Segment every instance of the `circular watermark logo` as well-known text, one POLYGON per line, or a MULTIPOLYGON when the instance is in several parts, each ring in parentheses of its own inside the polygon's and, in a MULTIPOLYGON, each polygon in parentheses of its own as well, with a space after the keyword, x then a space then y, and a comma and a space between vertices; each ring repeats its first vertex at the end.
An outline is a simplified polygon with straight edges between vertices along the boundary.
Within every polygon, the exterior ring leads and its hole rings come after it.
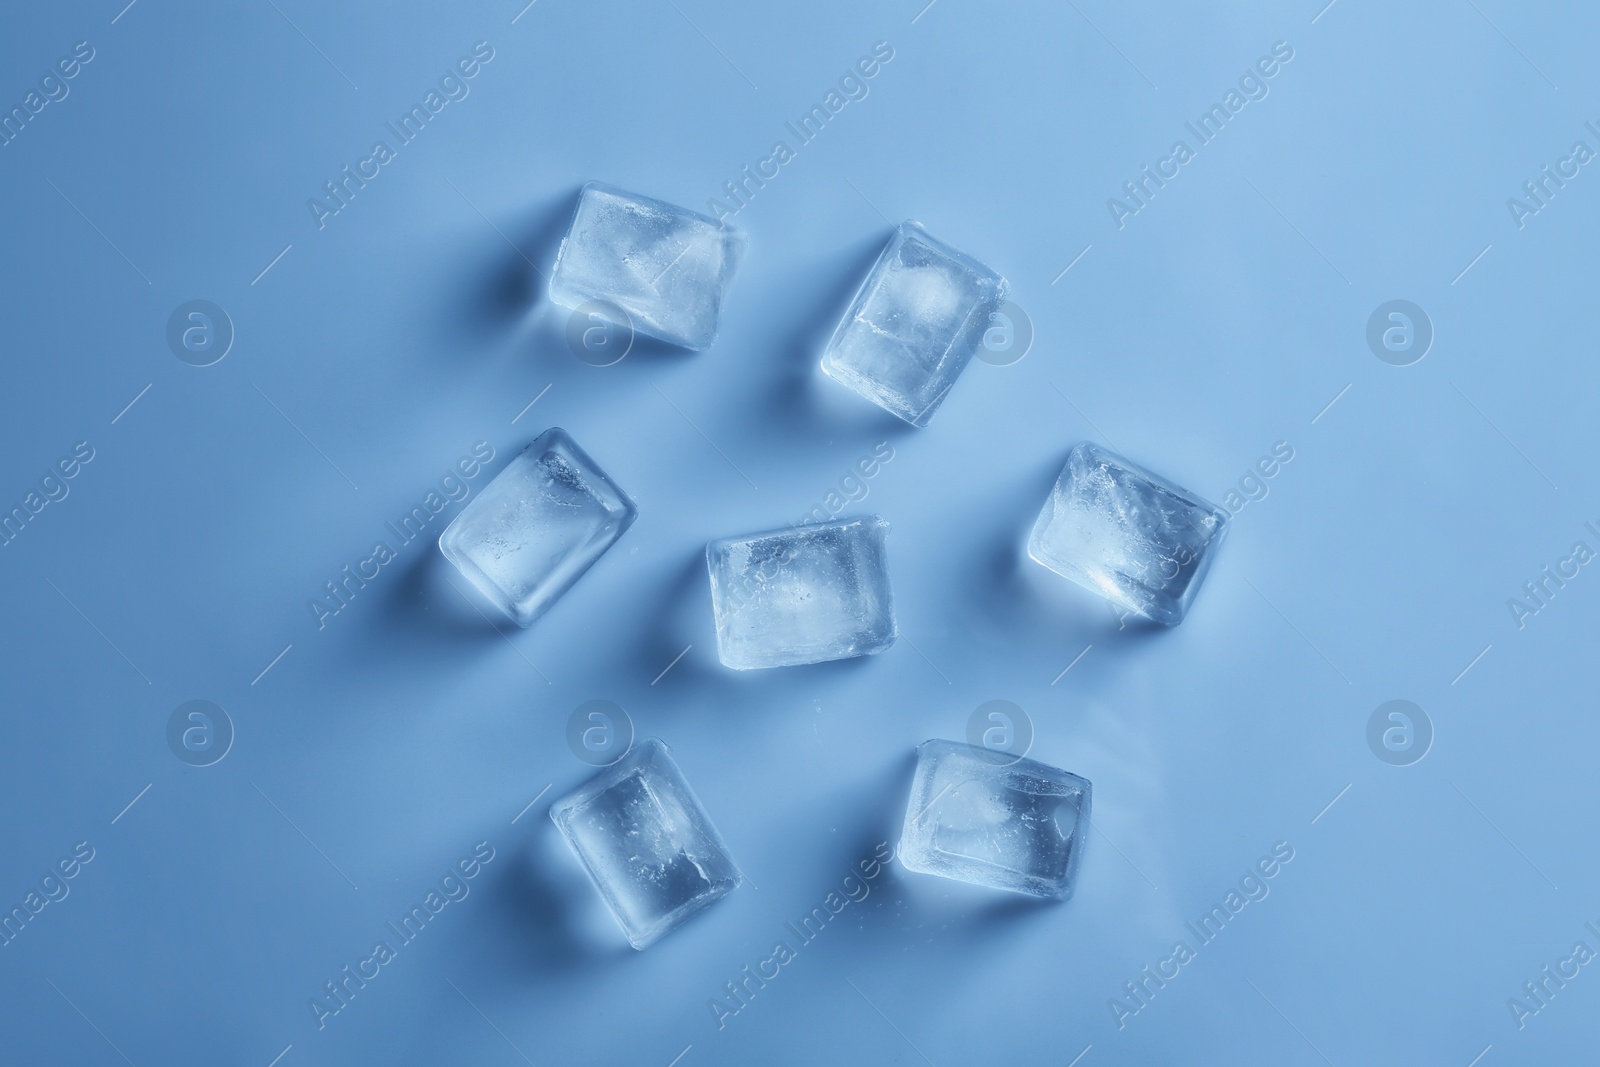
POLYGON ((168 718, 166 729, 166 739, 169 747, 175 756, 191 766, 206 767, 221 761, 229 752, 234 739, 234 729, 230 716, 218 705, 208 700, 191 700, 177 707, 168 718))
POLYGON ((202 367, 217 363, 228 354, 234 339, 234 327, 226 311, 212 301, 191 299, 172 311, 166 326, 166 338, 170 349, 179 359, 193 366, 202 367))
POLYGON ((971 745, 985 750, 995 762, 1003 766, 1012 764, 1025 757, 1030 750, 1034 739, 1034 729, 1030 717, 1021 707, 1010 701, 997 699, 986 702, 975 709, 969 718, 967 726, 967 740, 971 745))
POLYGON ((621 361, 630 351, 635 335, 630 316, 623 308, 609 301, 593 300, 584 303, 570 314, 565 333, 569 348, 582 361, 594 367, 612 366, 621 361))
POLYGON ((579 705, 569 716, 566 728, 566 738, 570 749, 580 760, 595 766, 604 766, 614 763, 629 752, 634 736, 634 729, 630 716, 618 704, 605 700, 592 700, 579 705))
POLYGON ((1420 306, 1410 301, 1397 299, 1386 302, 1373 311, 1367 323, 1366 337, 1369 347, 1378 358, 1393 366, 1407 366, 1418 362, 1429 352, 1434 336, 1433 324, 1427 314, 1420 306))
POLYGON ((995 366, 1007 366, 1019 362, 1030 350, 1034 337, 1034 330, 1030 318, 1022 308, 1014 303, 1007 301, 997 310, 990 313, 989 322, 982 336, 982 342, 976 354, 981 361, 995 366))
POLYGON ((1434 735, 1431 719, 1421 707, 1411 701, 1397 699, 1386 702, 1375 709, 1367 723, 1366 734, 1369 747, 1380 760, 1393 766, 1409 766, 1421 760, 1430 750, 1434 735))

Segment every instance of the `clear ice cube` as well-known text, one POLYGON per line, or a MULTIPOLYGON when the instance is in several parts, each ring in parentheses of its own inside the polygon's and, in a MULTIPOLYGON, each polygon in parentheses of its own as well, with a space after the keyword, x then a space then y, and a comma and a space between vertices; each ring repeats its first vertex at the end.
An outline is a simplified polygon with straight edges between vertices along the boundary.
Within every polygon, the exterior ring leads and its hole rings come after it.
POLYGON ((631 500, 561 428, 551 428, 532 442, 471 500, 439 538, 440 550, 476 588, 521 626, 529 626, 581 577, 635 520, 638 511, 631 500))
POLYGON ((641 950, 690 917, 741 885, 742 878, 719 835, 663 742, 649 737, 569 795, 553 803, 550 814, 633 947, 641 950))
POLYGON ((721 308, 745 244, 743 234, 704 215, 596 182, 583 187, 575 217, 559 250, 549 286, 552 300, 561 307, 578 308, 594 300, 609 303, 625 313, 636 332, 693 350, 708 349, 717 335, 721 308))
POLYGON ((1001 308, 1010 285, 1002 276, 930 235, 917 221, 902 222, 858 291, 825 350, 821 366, 826 373, 914 426, 925 426, 978 348, 994 314, 1001 308))
POLYGON ((906 869, 999 889, 1059 900, 1070 897, 1090 814, 1092 785, 1086 779, 1041 763, 970 745, 942 740, 928 740, 918 747, 916 769, 897 856, 906 869))
POLYGON ((876 516, 836 521, 711 542, 706 549, 720 659, 727 667, 741 670, 806 664, 876 654, 893 645, 897 633, 884 553, 889 523, 876 516))
POLYGON ((1171 626, 1181 622, 1210 565, 1214 551, 1226 532, 1226 511, 1089 441, 1075 445, 1029 538, 1028 551, 1031 558, 1072 581, 1157 622, 1171 626))

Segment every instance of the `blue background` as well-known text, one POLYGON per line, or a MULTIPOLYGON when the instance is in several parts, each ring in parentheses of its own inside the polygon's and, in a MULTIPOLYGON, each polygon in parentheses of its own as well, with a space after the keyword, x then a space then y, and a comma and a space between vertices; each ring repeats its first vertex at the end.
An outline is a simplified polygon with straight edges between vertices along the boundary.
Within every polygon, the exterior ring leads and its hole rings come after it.
POLYGON ((1600 976, 1587 966, 1520 1028, 1506 1002, 1600 927, 1594 652, 1600 580, 1587 566, 1521 627, 1506 603, 1597 526, 1593 266, 1599 200, 1587 166, 1519 229, 1506 204, 1600 119, 1593 12, 1483 0, 1393 6, 1358 0, 1209 5, 924 2, 721 5, 695 0, 312 4, 306 0, 99 0, 11 9, 0 19, 0 103, 9 110, 80 40, 95 56, 0 155, 5 212, 0 503, 12 508, 81 440, 95 456, 0 554, 6 680, 0 904, 15 908, 83 840, 95 857, 0 953, 8 1063, 594 1063, 1284 1063, 1547 1063, 1595 1047, 1600 976), (1034 723, 1033 755, 1093 780, 1096 821, 1073 901, 1039 907, 890 868, 720 1030, 707 1004, 899 828, 916 742, 964 735, 974 708, 1012 700, 1034 723), (751 240, 716 347, 696 355, 644 344, 607 369, 576 359, 542 285, 581 183, 595 178, 701 210, 882 40, 894 58, 735 218, 751 240), (639 523, 535 628, 490 625, 432 544, 452 507, 320 629, 309 604, 481 440, 503 461, 548 425, 563 425, 640 504, 639 523), (642 954, 628 949, 546 817, 549 802, 590 774, 564 740, 572 708, 609 699, 670 745, 752 883, 642 954), (737 675, 717 663, 702 552, 707 539, 781 526, 820 502, 879 440, 895 450, 853 511, 886 516, 902 640, 870 660, 737 675), (1134 626, 1019 554, 1069 446, 1098 440, 1215 500, 1283 440, 1295 455, 1241 512, 1188 620, 1170 632, 1134 626), (908 216, 1007 275, 1037 337, 1020 363, 970 366, 929 428, 913 431, 819 374, 819 346, 894 223, 908 216), (495 51, 469 87, 320 230, 306 205, 481 40, 495 51), (1281 40, 1294 58, 1120 230, 1105 204, 1281 40), (320 1029, 309 1003, 482 840, 495 855, 453 902, 320 1029), (1110 1004, 1280 841, 1295 850, 1269 887, 1121 1026, 1110 1004), (197 297, 224 307, 238 335, 224 360, 195 368, 167 347, 168 316, 197 297), (1392 367, 1366 345, 1367 317, 1396 297, 1425 308, 1437 335, 1421 362, 1392 367), (166 743, 168 716, 192 698, 221 704, 237 733, 220 763, 187 766, 166 743), (1367 719, 1391 698, 1419 704, 1436 734, 1422 761, 1393 767, 1368 747, 1367 719))

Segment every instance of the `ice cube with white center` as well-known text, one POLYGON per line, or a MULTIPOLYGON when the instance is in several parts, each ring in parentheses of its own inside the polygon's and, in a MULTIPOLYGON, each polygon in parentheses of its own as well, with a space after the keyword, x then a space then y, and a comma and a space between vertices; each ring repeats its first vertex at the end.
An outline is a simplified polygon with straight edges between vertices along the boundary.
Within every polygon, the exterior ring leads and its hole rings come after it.
POLYGON ((560 428, 551 428, 534 440, 470 501, 439 538, 440 550, 477 589, 522 627, 529 626, 565 593, 634 522, 638 509, 620 487, 560 428))
POLYGON ((897 856, 907 870, 940 876, 987 887, 1058 900, 1070 897, 1090 817, 1092 784, 1086 779, 1039 762, 967 744, 931 739, 918 746, 916 769, 897 856))
POLYGON ((1068 579, 1158 623, 1171 626, 1181 623, 1207 572, 1227 529, 1228 515, 1223 509, 1089 441, 1075 445, 1031 533, 1027 551, 1034 560, 1068 579))
POLYGON ((1010 285, 1003 276, 932 236, 917 221, 902 222, 869 273, 835 331, 821 359, 824 372, 914 426, 926 425, 982 342, 994 316, 1003 305, 1010 285))
POLYGON ((877 515, 822 523, 709 543, 706 550, 720 660, 728 667, 740 670, 808 664, 875 654, 891 647, 897 635, 885 553, 889 524, 877 515))
POLYGON ((665 745, 660 739, 648 738, 569 795, 552 803, 550 814, 632 946, 642 950, 675 927, 738 887, 743 880, 717 831, 665 745))
POLYGON ((709 348, 717 335, 722 307, 746 242, 742 233, 705 215, 593 181, 583 187, 574 218, 559 250, 548 288, 555 304, 575 310, 595 302, 595 313, 648 336, 696 351, 709 348))

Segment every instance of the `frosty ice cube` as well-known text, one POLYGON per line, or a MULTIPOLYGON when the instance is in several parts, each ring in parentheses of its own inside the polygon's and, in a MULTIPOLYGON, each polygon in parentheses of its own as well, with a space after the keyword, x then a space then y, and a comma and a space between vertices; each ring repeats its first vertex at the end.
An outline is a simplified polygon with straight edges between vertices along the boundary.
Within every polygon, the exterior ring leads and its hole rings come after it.
POLYGON ((724 665, 739 670, 807 664, 875 654, 891 646, 897 635, 885 558, 885 540, 890 524, 876 516, 822 523, 709 543, 707 553, 719 655, 724 665))
POLYGON ((933 237, 916 221, 901 223, 856 295, 823 354, 822 367, 826 373, 914 426, 925 426, 972 356, 978 351, 993 314, 1001 308, 1010 284, 1002 276, 933 237))
POLYGON ((572 224, 560 247, 549 286, 554 303, 573 309, 598 301, 598 313, 615 320, 618 308, 637 332, 694 350, 705 350, 716 338, 721 308, 744 247, 743 234, 707 216, 598 183, 589 183, 583 188, 572 224))
POLYGON ((918 747, 916 769, 898 854, 905 869, 950 878, 982 886, 1060 900, 1070 897, 1090 817, 1091 785, 1086 779, 1038 762, 953 741, 928 740, 918 747))
POLYGON ((538 437, 470 501, 439 538, 440 550, 483 594, 521 626, 529 626, 581 577, 636 519, 637 509, 627 496, 561 428, 553 428, 538 437))
POLYGON ((551 806, 550 814, 635 950, 644 948, 691 916, 740 886, 742 879, 721 839, 667 748, 658 738, 646 738, 618 761, 551 806))
POLYGON ((1226 532, 1226 511, 1090 442, 1082 442, 1073 448, 1028 541, 1028 553, 1034 560, 1080 585, 1157 622, 1171 626, 1181 622, 1210 565, 1215 549, 1226 532))

